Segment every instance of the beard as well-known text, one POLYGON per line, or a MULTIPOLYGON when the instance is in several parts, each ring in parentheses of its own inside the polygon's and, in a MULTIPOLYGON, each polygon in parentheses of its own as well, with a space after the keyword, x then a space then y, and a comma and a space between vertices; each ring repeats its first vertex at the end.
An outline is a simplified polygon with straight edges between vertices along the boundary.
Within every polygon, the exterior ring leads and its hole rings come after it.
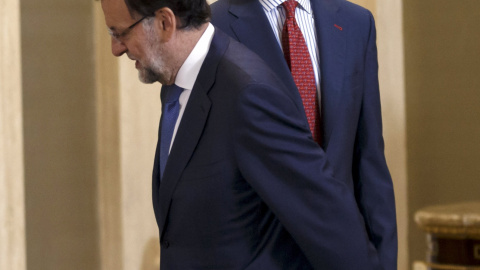
POLYGON ((147 84, 151 84, 155 82, 160 81, 160 75, 156 71, 151 68, 145 67, 143 67, 138 70, 138 77, 141 82, 147 84))
POLYGON ((155 82, 163 83, 165 81, 164 79, 168 74, 168 69, 166 68, 165 61, 162 57, 162 55, 165 55, 161 46, 161 44, 155 29, 148 21, 144 22, 144 29, 147 38, 145 54, 146 58, 145 63, 140 63, 140 67, 138 69, 138 76, 140 81, 147 84, 151 84, 155 82))

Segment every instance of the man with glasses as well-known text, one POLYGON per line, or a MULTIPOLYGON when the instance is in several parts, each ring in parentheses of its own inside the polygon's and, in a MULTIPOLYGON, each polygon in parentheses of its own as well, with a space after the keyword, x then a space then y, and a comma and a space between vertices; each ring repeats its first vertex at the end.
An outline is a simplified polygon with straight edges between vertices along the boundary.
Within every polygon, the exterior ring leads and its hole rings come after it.
POLYGON ((333 178, 333 171, 320 147, 313 141, 301 107, 297 106, 291 94, 260 58, 209 24, 210 10, 205 0, 101 0, 106 23, 112 38, 112 53, 116 56, 126 55, 134 61, 141 80, 146 83, 160 82, 164 85, 161 90, 162 108, 157 149, 154 163, 152 191, 154 211, 159 229, 161 249, 161 269, 257 269, 261 270, 290 269, 379 269, 378 259, 368 241, 368 237, 352 191, 344 183, 333 178))

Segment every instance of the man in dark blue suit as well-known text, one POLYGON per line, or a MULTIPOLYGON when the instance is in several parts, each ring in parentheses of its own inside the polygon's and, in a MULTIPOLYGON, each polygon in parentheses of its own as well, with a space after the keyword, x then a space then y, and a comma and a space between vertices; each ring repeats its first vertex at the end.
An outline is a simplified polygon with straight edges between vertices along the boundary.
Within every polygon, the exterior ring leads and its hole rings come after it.
POLYGON ((102 6, 112 39, 112 52, 116 57, 125 54, 134 61, 141 80, 146 83, 161 82, 162 113, 159 138, 154 164, 152 191, 154 211, 159 229, 161 249, 161 269, 255 269, 262 270, 297 269, 381 269, 376 251, 371 244, 352 190, 345 182, 334 177, 335 172, 325 154, 313 140, 301 106, 296 101, 296 96, 289 91, 259 57, 209 23, 210 9, 204 0, 102 0, 102 6))
MULTIPOLYGON (((342 182, 354 192, 359 209, 362 213, 371 243, 375 246, 384 269, 397 269, 397 239, 395 205, 392 181, 385 161, 378 82, 378 73, 375 26, 373 17, 368 10, 344 0, 299 0, 295 15, 305 38, 316 73, 317 90, 320 97, 319 107, 322 121, 322 147, 331 164, 334 178, 342 182)), ((282 3, 287 0, 219 0, 212 5, 212 23, 259 55, 284 83, 294 97, 297 106, 301 106, 302 101, 282 51, 283 26, 286 12, 282 3)))

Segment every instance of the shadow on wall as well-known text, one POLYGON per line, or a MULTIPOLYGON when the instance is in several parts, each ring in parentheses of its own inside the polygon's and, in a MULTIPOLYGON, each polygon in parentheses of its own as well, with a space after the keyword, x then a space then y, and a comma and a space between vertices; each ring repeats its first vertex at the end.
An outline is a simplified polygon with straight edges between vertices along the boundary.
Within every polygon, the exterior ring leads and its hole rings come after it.
POLYGON ((155 237, 152 237, 147 243, 144 248, 141 270, 156 270, 160 269, 160 253, 159 238, 155 237))

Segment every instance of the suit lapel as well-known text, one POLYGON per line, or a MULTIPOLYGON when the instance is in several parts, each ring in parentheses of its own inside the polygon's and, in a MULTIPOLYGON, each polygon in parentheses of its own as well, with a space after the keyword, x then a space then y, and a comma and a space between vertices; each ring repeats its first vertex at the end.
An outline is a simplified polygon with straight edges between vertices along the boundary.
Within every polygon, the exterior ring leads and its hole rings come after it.
MULTIPOLYGON (((277 75, 289 89, 297 89, 287 64, 284 58, 283 52, 274 34, 271 29, 271 25, 266 17, 263 9, 258 0, 233 0, 229 9, 230 13, 237 18, 230 26, 237 39, 262 58, 267 64, 277 75)), ((292 96, 299 105, 302 105, 300 96, 297 91, 291 91, 296 94, 292 96)))
POLYGON ((315 25, 317 33, 317 43, 319 48, 321 77, 321 90, 323 131, 324 135, 323 146, 326 149, 336 122, 337 110, 344 79, 344 67, 346 44, 346 29, 345 21, 342 17, 338 15, 342 1, 336 0, 326 0, 322 1, 311 1, 314 15, 315 25), (341 31, 338 27, 342 28, 341 31))
POLYGON ((216 70, 221 57, 226 49, 229 41, 225 35, 221 35, 216 28, 216 32, 212 41, 211 46, 198 75, 176 135, 159 189, 159 205, 158 222, 161 232, 162 237, 174 190, 198 143, 207 121, 211 106, 211 102, 207 95, 214 83, 216 70))

